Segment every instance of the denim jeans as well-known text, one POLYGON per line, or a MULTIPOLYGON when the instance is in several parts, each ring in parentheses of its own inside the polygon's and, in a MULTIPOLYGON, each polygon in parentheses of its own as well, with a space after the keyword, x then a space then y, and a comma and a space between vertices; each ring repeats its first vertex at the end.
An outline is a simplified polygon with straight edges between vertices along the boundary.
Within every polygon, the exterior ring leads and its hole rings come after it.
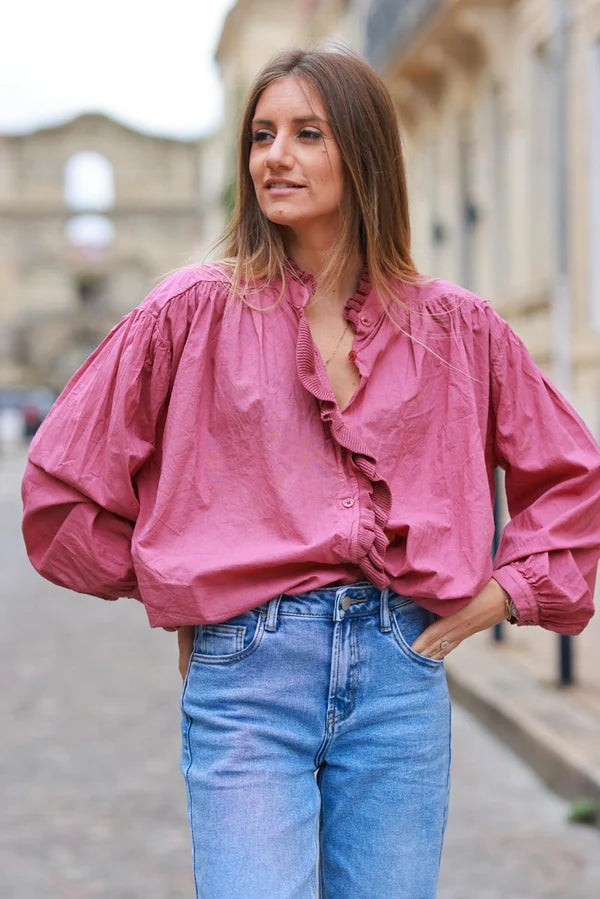
POLYGON ((194 648, 182 694, 182 771, 186 780, 197 897, 214 899, 434 899, 448 809, 451 711, 443 662, 420 655, 409 646, 436 617, 406 597, 359 582, 349 586, 325 588, 303 594, 278 596, 222 623, 196 626, 194 648))

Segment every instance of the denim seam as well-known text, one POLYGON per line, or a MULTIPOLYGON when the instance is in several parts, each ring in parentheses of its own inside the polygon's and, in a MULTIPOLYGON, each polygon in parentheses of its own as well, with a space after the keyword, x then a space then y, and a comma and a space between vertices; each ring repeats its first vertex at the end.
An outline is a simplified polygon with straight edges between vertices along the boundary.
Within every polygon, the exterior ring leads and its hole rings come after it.
MULTIPOLYGON (((230 625, 225 622, 200 625, 202 638, 207 633, 227 635, 235 638, 236 647, 235 652, 238 653, 244 651, 244 639, 246 631, 246 626, 242 625, 230 625)), ((205 655, 208 653, 199 652, 198 655, 205 655)), ((204 643, 203 639, 201 642, 204 643)))
POLYGON ((394 615, 390 615, 390 620, 392 627, 392 635, 395 639, 396 643, 407 658, 419 662, 426 667, 432 669, 444 669, 443 659, 438 660, 421 655, 412 649, 404 637, 401 629, 394 615))
POLYGON ((199 886, 196 875, 195 853, 195 839, 194 816, 192 794, 189 782, 189 773, 192 766, 192 744, 190 738, 190 733, 193 722, 191 717, 186 714, 187 721, 186 740, 186 745, 188 757, 188 763, 184 775, 188 800, 190 827, 191 835, 194 884, 196 894, 199 895, 199 886))
MULTIPOLYGON (((301 617, 325 620, 327 619, 334 620, 333 615, 329 614, 321 615, 299 612, 282 611, 280 607, 278 615, 289 617, 303 618, 301 617)), ((354 612, 345 611, 345 617, 366 617, 370 615, 379 615, 379 609, 375 609, 371 611, 360 611, 354 612)), ((390 606, 390 611, 402 607, 400 604, 395 606, 390 606)))
POLYGON ((448 737, 448 760, 446 778, 446 797, 443 818, 442 830, 439 854, 438 859, 438 877, 441 864, 441 859, 443 848, 444 837, 447 825, 449 807, 450 793, 450 779, 451 767, 452 745, 452 705, 448 697, 449 716, 448 737))
POLYGON ((192 653, 191 660, 199 664, 232 664, 242 660, 253 654, 257 650, 261 644, 264 636, 266 619, 262 615, 258 617, 256 629, 253 637, 249 645, 244 650, 232 654, 220 655, 211 655, 194 652, 192 653))
MULTIPOLYGON (((339 628, 335 627, 333 635, 332 656, 332 668, 335 673, 334 682, 331 689, 332 709, 329 708, 329 695, 328 698, 328 707, 326 713, 326 727, 334 728, 337 720, 335 705, 335 697, 337 693, 339 672, 339 648, 340 644, 339 633, 339 628)), ((335 623, 340 625, 340 622, 335 623)))
POLYGON ((350 655, 351 661, 350 665, 352 673, 349 696, 351 703, 350 708, 341 715, 335 715, 334 720, 334 724, 338 724, 346 720, 356 709, 358 692, 358 667, 360 660, 359 642, 357 634, 353 631, 351 638, 351 651, 350 655), (356 644, 356 656, 354 652, 356 644), (356 658, 356 665, 353 663, 356 658))
POLYGON ((283 611, 279 608, 278 615, 290 617, 303 617, 319 619, 328 619, 332 620, 333 616, 331 614, 317 615, 313 615, 308 613, 298 612, 287 612, 283 611))

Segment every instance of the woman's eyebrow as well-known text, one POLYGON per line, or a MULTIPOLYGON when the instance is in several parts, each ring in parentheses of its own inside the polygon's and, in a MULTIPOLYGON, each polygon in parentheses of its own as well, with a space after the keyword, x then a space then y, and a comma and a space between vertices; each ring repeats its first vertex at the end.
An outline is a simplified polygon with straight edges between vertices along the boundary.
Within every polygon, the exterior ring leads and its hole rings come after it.
MULTIPOLYGON (((326 120, 316 115, 312 116, 295 117, 291 120, 295 124, 305 124, 311 122, 320 122, 324 124, 328 124, 326 120)), ((268 119, 252 119, 252 125, 261 125, 272 126, 274 122, 268 119)))

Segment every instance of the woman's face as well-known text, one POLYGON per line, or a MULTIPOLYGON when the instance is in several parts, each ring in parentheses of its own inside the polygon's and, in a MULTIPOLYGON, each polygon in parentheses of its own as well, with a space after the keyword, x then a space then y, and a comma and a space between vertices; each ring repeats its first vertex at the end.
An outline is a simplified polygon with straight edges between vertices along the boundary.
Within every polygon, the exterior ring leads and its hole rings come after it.
POLYGON ((252 141, 249 164, 250 173, 261 210, 270 221, 289 228, 299 237, 310 234, 311 241, 320 240, 330 243, 335 239, 339 226, 339 212, 344 190, 343 168, 339 150, 333 138, 322 101, 316 91, 305 81, 289 77, 284 77, 270 84, 259 97, 252 123, 252 141))

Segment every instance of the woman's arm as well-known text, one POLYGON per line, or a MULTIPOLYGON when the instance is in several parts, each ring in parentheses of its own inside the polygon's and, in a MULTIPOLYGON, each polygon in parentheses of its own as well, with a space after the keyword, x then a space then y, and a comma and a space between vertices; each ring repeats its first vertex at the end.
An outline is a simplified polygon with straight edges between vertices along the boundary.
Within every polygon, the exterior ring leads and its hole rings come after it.
POLYGON ((134 477, 154 449, 156 426, 168 392, 170 372, 170 353, 152 315, 138 308, 120 321, 69 382, 32 441, 22 485, 24 539, 31 563, 45 578, 70 589, 112 600, 124 595, 140 598, 131 556, 131 539, 139 508, 134 477))
POLYGON ((593 594, 600 548, 600 449, 581 419, 535 364, 523 344, 502 319, 496 318, 491 390, 493 410, 492 429, 496 461, 505 471, 506 496, 511 519, 503 531, 494 562, 494 578, 512 598, 519 613, 519 625, 534 624, 563 634, 578 634, 593 616, 593 594))
POLYGON ((534 624, 565 634, 579 634, 593 614, 593 593, 600 550, 600 450, 584 423, 534 363, 524 345, 505 322, 490 310, 492 359, 491 378, 491 410, 489 433, 494 459, 506 472, 505 485, 511 519, 504 529, 494 563, 493 577, 461 611, 436 621, 422 633, 412 646, 416 651, 441 659, 469 636, 503 621, 506 616, 506 601, 515 603, 519 625, 534 624))

